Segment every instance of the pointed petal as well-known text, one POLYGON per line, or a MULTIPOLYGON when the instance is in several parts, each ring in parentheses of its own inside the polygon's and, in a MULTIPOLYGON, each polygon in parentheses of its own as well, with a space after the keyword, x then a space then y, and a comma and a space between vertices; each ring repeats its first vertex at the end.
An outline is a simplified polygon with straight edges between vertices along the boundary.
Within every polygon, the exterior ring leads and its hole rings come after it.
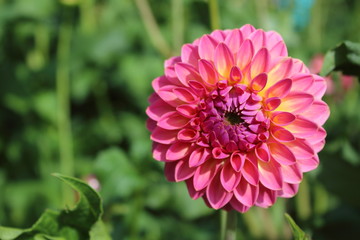
POLYGON ((198 61, 199 72, 201 77, 205 84, 209 86, 214 86, 218 81, 218 74, 211 62, 210 62, 206 60, 202 59, 198 61))
POLYGON ((224 42, 229 48, 233 55, 235 55, 238 51, 243 41, 243 39, 241 31, 238 29, 233 29, 235 30, 231 30, 230 34, 228 34, 224 42))
POLYGON ((275 126, 273 126, 270 130, 270 131, 272 135, 277 141, 282 142, 289 142, 295 140, 295 138, 291 132, 281 127, 275 126))
POLYGON ((296 156, 288 147, 283 144, 276 142, 274 142, 269 144, 271 155, 274 159, 276 161, 281 164, 286 165, 291 165, 295 163, 296 161, 296 156))
POLYGON ((266 208, 272 206, 276 201, 276 191, 271 190, 267 188, 260 184, 259 188, 259 192, 257 200, 255 205, 261 207, 266 208))
POLYGON ((240 182, 237 186, 234 191, 234 194, 237 200, 238 200, 243 204, 250 207, 254 205, 256 200, 258 196, 259 190, 258 186, 256 186, 249 184, 243 177, 240 182))
POLYGON ((193 178, 191 178, 186 180, 186 184, 190 197, 195 200, 203 196, 205 192, 204 190, 202 191, 197 191, 194 189, 193 182, 193 178))
POLYGON ((177 97, 179 99, 184 102, 189 103, 197 102, 198 98, 195 93, 194 94, 191 90, 191 88, 177 87, 172 90, 173 92, 177 97))
POLYGON ((329 118, 330 112, 328 105, 324 102, 320 100, 315 100, 311 106, 304 112, 301 115, 307 119, 311 120, 311 121, 315 122, 319 125, 323 125, 328 118, 329 118))
POLYGON ((268 85, 266 86, 270 87, 274 84, 280 80, 287 78, 291 76, 291 70, 293 65, 293 61, 292 58, 283 58, 283 60, 282 60, 273 67, 268 73, 268 85))
POLYGON ((258 163, 259 175, 259 179, 262 184, 267 188, 268 188, 272 190, 281 190, 283 181, 281 173, 280 166, 277 162, 272 160, 273 161, 265 162, 259 161, 258 163))
POLYGON ((301 182, 302 181, 303 175, 297 163, 296 163, 292 165, 281 165, 281 170, 284 182, 293 184, 297 184, 301 182))
POLYGON ((236 172, 238 172, 242 169, 245 162, 245 155, 240 153, 235 152, 231 154, 230 161, 231 165, 236 172))
POLYGON ((218 73, 222 76, 226 78, 228 78, 232 67, 234 64, 234 59, 233 55, 227 45, 223 43, 221 43, 216 47, 214 55, 214 64, 216 68, 218 73))
POLYGON ((176 182, 178 182, 186 180, 192 177, 193 176, 196 169, 194 168, 189 168, 187 161, 188 160, 179 160, 176 165, 174 175, 175 173, 175 178, 176 182))
POLYGON ((240 202, 234 197, 230 200, 231 207, 237 211, 243 213, 247 212, 250 208, 251 207, 246 206, 240 202))
POLYGON ((246 160, 242 169, 241 170, 242 175, 246 180, 248 182, 253 185, 257 185, 259 181, 259 173, 257 168, 252 162, 247 159, 246 160))
POLYGON ((202 59, 208 60, 213 62, 215 49, 219 42, 209 35, 205 35, 200 38, 198 49, 199 49, 199 55, 201 59, 202 59))
POLYGON ((297 163, 299 164, 299 168, 300 167, 302 172, 308 172, 313 170, 316 169, 319 164, 319 159, 317 155, 316 155, 311 158, 307 159, 298 159, 297 163))
POLYGON ((198 47, 192 44, 185 44, 182 46, 181 53, 181 61, 189 64, 193 66, 193 67, 197 67, 198 59, 200 58, 198 52, 198 47))
POLYGON ((277 97, 273 97, 271 98, 267 98, 265 101, 264 105, 264 109, 268 111, 274 111, 281 103, 281 99, 277 97))
POLYGON ((271 48, 267 48, 270 49, 269 52, 271 55, 272 56, 277 56, 284 57, 288 56, 287 48, 284 42, 282 41, 278 41, 280 42, 276 42, 278 43, 276 44, 271 48))
POLYGON ((285 198, 290 198, 294 196, 295 196, 298 191, 299 187, 299 184, 294 184, 284 183, 283 188, 282 190, 277 192, 278 196, 285 198))
POLYGON ((235 84, 241 82, 241 81, 243 77, 242 73, 239 67, 235 66, 234 65, 231 69, 230 74, 229 84, 235 84))
POLYGON ((183 85, 187 87, 189 86, 188 81, 191 80, 196 80, 201 81, 200 77, 196 69, 191 65, 183 62, 178 62, 180 63, 176 63, 174 68, 178 78, 183 85))
POLYGON ((235 171, 234 170, 229 162, 223 166, 223 167, 220 174, 220 180, 222 185, 226 191, 231 192, 239 183, 241 178, 241 174, 235 171))
POLYGON ((283 98, 288 95, 292 86, 292 80, 288 78, 286 78, 276 83, 271 87, 267 90, 266 95, 268 98, 275 97, 283 98))
POLYGON ((282 102, 278 108, 278 111, 286 111, 290 112, 294 114, 298 114, 303 112, 309 108, 313 102, 315 98, 311 95, 306 93, 300 92, 290 92, 286 97, 282 99, 282 102))
POLYGON ((170 146, 166 153, 166 159, 170 161, 177 160, 181 159, 185 157, 190 153, 190 149, 191 145, 190 143, 181 142, 177 142, 171 145, 170 146))
POLYGON ((191 167, 195 167, 199 166, 209 159, 211 156, 211 151, 207 148, 196 148, 191 154, 189 158, 189 166, 191 167))
POLYGON ((195 142, 199 136, 200 134, 196 130, 188 128, 184 128, 179 131, 177 135, 178 140, 185 142, 195 142))
POLYGON ((288 130, 296 137, 303 138, 307 138, 317 133, 318 128, 317 124, 313 123, 313 122, 301 117, 302 116, 298 116, 295 120, 285 127, 288 130))
POLYGON ((249 38, 252 42, 254 47, 255 52, 257 52, 262 48, 266 48, 266 36, 265 32, 261 29, 257 29, 249 35, 248 40, 249 38))
POLYGON ((249 35, 256 30, 252 25, 248 24, 245 25, 240 28, 240 32, 241 31, 244 38, 248 38, 249 35))
POLYGON ((177 164, 177 162, 167 162, 165 163, 164 172, 165 176, 167 180, 171 182, 175 182, 176 181, 175 178, 175 168, 177 164))
POLYGON ((271 116, 271 121, 275 124, 279 126, 283 126, 288 125, 293 122, 294 122, 296 118, 292 113, 286 112, 273 112, 271 116))
POLYGON ((193 179, 194 185, 195 190, 199 191, 207 187, 210 182, 214 177, 218 171, 218 170, 220 166, 219 162, 215 160, 211 161, 207 161, 196 169, 193 179))
POLYGON ((150 138, 151 138, 152 141, 164 144, 171 144, 175 142, 176 140, 177 132, 179 131, 173 130, 174 131, 168 130, 166 130, 160 127, 156 127, 152 133, 150 138))
POLYGON ((189 120, 189 119, 182 116, 176 112, 167 112, 169 113, 165 113, 158 121, 157 125, 163 129, 172 130, 180 129, 184 127, 188 124, 189 120))
POLYGON ((312 86, 315 80, 314 79, 312 75, 312 74, 299 73, 292 76, 292 88, 295 89, 300 92, 306 91, 310 87, 312 86))
POLYGON ((169 147, 169 145, 160 144, 160 143, 153 142, 152 150, 153 158, 158 161, 162 161, 166 162, 167 161, 166 157, 166 153, 169 147))
POLYGON ((208 186, 206 190, 206 193, 207 199, 212 208, 217 209, 219 209, 226 205, 230 200, 233 195, 232 191, 231 193, 228 192, 223 188, 221 183, 219 174, 217 174, 213 179, 208 186))
POLYGON ((251 89, 256 92, 259 92, 263 90, 267 83, 267 74, 265 73, 261 73, 258 75, 251 81, 250 86, 251 89))
POLYGON ((168 112, 173 111, 173 107, 172 107, 165 102, 161 99, 159 99, 157 100, 151 104, 150 105, 146 110, 146 114, 152 119, 156 121, 158 121, 162 115, 168 112))
POLYGON ((261 73, 267 72, 269 66, 270 60, 270 56, 268 50, 265 48, 261 48, 255 55, 251 63, 251 76, 252 80, 254 78, 261 73))
POLYGON ((269 162, 270 160, 270 155, 268 145, 266 143, 262 143, 262 144, 256 147, 255 149, 255 153, 258 158, 262 161, 265 162, 269 162))
POLYGON ((254 53, 254 49, 252 43, 249 39, 246 39, 242 44, 237 54, 236 53, 236 58, 235 62, 236 64, 241 70, 242 71, 244 70, 246 66, 248 66, 252 58, 254 53))
POLYGON ((302 139, 297 139, 291 142, 285 143, 286 145, 290 150, 296 157, 298 159, 305 159, 312 158, 315 154, 314 150, 309 144, 306 140, 302 139))

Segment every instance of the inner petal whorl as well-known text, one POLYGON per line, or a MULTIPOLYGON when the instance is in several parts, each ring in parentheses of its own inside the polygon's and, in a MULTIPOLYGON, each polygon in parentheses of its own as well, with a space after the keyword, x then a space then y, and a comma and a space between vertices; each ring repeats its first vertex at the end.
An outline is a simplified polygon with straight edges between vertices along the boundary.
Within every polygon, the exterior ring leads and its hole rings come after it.
POLYGON ((208 139, 208 143, 213 147, 222 147, 223 150, 229 152, 229 149, 238 151, 247 152, 251 150, 258 144, 267 140, 268 136, 269 120, 264 116, 260 97, 253 93, 244 85, 239 84, 229 88, 224 94, 224 87, 219 87, 213 90, 199 105, 201 110, 199 111, 198 116, 202 123, 200 133, 203 139, 208 139), (234 142, 236 145, 234 148, 234 142))

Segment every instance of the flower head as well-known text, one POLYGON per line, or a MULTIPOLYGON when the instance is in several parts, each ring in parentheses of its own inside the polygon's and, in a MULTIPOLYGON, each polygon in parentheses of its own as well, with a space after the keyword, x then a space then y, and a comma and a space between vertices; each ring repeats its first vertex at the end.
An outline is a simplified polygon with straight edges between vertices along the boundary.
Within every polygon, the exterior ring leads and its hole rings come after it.
POLYGON ((171 58, 165 61, 165 74, 155 79, 152 84, 154 91, 149 100, 150 104, 146 111, 149 118, 147 124, 153 143, 153 156, 156 160, 165 162, 165 175, 169 181, 185 181, 190 195, 194 199, 202 197, 207 205, 215 209, 234 209, 243 213, 253 206, 268 207, 274 204, 278 197, 291 197, 295 195, 304 173, 314 169, 319 165, 318 153, 324 146, 326 133, 322 126, 329 116, 328 105, 320 99, 326 91, 326 81, 321 77, 310 73, 308 69, 300 60, 288 57, 286 47, 280 35, 272 31, 266 32, 247 24, 239 29, 221 31, 217 30, 181 47, 181 56, 171 58))

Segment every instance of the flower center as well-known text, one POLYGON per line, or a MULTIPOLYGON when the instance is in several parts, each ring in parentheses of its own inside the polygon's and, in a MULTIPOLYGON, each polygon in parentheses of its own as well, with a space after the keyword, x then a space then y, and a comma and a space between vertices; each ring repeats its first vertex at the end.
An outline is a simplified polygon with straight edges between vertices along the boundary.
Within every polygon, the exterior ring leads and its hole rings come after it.
POLYGON ((225 116, 225 123, 229 123, 231 125, 236 125, 240 124, 244 122, 244 120, 239 117, 240 113, 236 112, 226 112, 224 116, 225 116))
POLYGON ((251 150, 258 144, 267 140, 269 136, 268 130, 270 125, 269 119, 264 115, 261 102, 262 98, 247 88, 247 86, 241 84, 233 86, 221 86, 209 93, 208 97, 202 100, 200 104, 200 109, 198 116, 201 123, 200 128, 201 139, 199 144, 206 144, 215 147, 220 147, 226 152, 240 151, 247 152, 251 150))

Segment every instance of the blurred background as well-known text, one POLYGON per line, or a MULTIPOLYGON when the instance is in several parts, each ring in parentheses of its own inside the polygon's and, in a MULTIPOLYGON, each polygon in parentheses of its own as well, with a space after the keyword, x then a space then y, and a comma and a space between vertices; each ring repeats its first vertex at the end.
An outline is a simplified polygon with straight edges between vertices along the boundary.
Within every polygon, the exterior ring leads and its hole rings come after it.
MULTIPOLYGON (((203 34, 211 32, 209 2, 204 0, 0 0, 0 225, 23 228, 31 226, 46 208, 58 209, 73 205, 74 195, 50 174, 56 172, 81 178, 98 190, 103 199, 105 224, 114 239, 141 239, 208 240, 219 238, 220 212, 208 209, 201 200, 190 200, 184 183, 168 183, 163 175, 163 164, 152 159, 149 134, 145 127, 147 99, 151 92, 151 81, 163 73, 163 61, 168 57, 179 53, 183 43, 191 42, 203 34)), ((239 217, 239 239, 292 239, 290 231, 283 214, 287 211, 302 228, 316 239, 358 239, 360 222, 360 91, 357 79, 334 72, 327 80, 330 84, 324 100, 330 105, 332 115, 324 127, 328 130, 327 144, 320 154, 321 164, 317 170, 306 174, 297 196, 292 199, 279 199, 273 207, 267 210, 254 208, 239 217)), ((323 53, 343 40, 360 41, 360 1, 352 0, 219 0, 220 25, 221 29, 238 28, 248 23, 256 27, 279 32, 286 42, 290 56, 302 59, 316 73, 320 71, 323 53)))

